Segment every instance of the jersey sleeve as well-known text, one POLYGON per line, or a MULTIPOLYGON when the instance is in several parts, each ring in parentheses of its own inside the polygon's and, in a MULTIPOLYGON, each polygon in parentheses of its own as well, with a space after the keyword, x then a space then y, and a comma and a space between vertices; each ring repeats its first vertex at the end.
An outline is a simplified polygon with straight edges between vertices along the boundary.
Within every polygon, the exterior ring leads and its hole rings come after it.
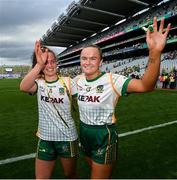
POLYGON ((130 83, 131 78, 129 78, 125 76, 116 74, 112 74, 113 83, 117 91, 121 96, 125 96, 127 92, 127 88, 129 81, 130 83))

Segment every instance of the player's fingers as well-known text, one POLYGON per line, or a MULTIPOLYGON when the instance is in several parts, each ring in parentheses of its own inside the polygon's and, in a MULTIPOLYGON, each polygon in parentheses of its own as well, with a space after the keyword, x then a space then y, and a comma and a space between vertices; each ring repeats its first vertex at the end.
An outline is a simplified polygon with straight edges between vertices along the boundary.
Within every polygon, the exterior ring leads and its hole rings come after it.
POLYGON ((171 26, 171 24, 169 23, 164 34, 165 36, 166 38, 170 30, 171 26))
POLYGON ((164 19, 165 18, 161 19, 159 30, 159 32, 163 33, 161 32, 163 32, 164 24, 164 19))
POLYGON ((154 17, 153 22, 153 31, 156 32, 157 32, 157 17, 154 17))

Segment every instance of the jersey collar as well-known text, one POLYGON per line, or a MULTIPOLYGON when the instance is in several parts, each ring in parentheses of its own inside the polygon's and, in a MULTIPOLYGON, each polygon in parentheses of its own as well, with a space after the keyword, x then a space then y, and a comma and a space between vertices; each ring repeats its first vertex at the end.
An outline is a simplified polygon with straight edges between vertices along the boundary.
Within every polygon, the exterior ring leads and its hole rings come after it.
POLYGON ((86 80, 87 82, 91 82, 95 81, 101 77, 105 74, 105 72, 101 72, 98 76, 93 79, 88 80, 87 78, 86 80))

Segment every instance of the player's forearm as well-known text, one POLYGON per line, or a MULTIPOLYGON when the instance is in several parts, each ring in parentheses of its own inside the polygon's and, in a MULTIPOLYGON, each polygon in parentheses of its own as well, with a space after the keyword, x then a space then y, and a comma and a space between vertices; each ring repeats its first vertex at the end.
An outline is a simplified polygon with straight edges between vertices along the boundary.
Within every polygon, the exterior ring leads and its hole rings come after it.
POLYGON ((39 74, 42 69, 42 66, 38 64, 36 64, 34 68, 27 74, 21 82, 20 85, 20 90, 27 92, 29 92, 31 88, 35 85, 35 81, 37 78, 39 74))
POLYGON ((144 86, 147 91, 150 91, 154 89, 155 85, 159 75, 160 67, 161 56, 161 52, 151 50, 150 52, 149 50, 149 57, 148 66, 142 79, 143 86, 144 86))

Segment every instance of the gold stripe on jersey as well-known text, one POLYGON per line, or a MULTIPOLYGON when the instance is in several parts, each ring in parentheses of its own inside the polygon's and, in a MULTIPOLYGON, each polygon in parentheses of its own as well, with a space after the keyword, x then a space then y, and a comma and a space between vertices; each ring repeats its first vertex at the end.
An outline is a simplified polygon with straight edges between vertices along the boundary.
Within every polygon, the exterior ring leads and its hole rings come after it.
MULTIPOLYGON (((115 107, 117 103, 120 96, 120 95, 116 89, 114 83, 113 82, 112 73, 109 73, 110 78, 110 82, 114 91, 117 95, 117 96, 114 102, 114 107, 115 107)), ((116 121, 115 112, 114 110, 112 117, 112 123, 115 123, 116 121)))
POLYGON ((110 78, 110 82, 114 91, 117 95, 117 96, 121 96, 120 95, 116 89, 114 83, 113 82, 112 73, 109 73, 110 78))

